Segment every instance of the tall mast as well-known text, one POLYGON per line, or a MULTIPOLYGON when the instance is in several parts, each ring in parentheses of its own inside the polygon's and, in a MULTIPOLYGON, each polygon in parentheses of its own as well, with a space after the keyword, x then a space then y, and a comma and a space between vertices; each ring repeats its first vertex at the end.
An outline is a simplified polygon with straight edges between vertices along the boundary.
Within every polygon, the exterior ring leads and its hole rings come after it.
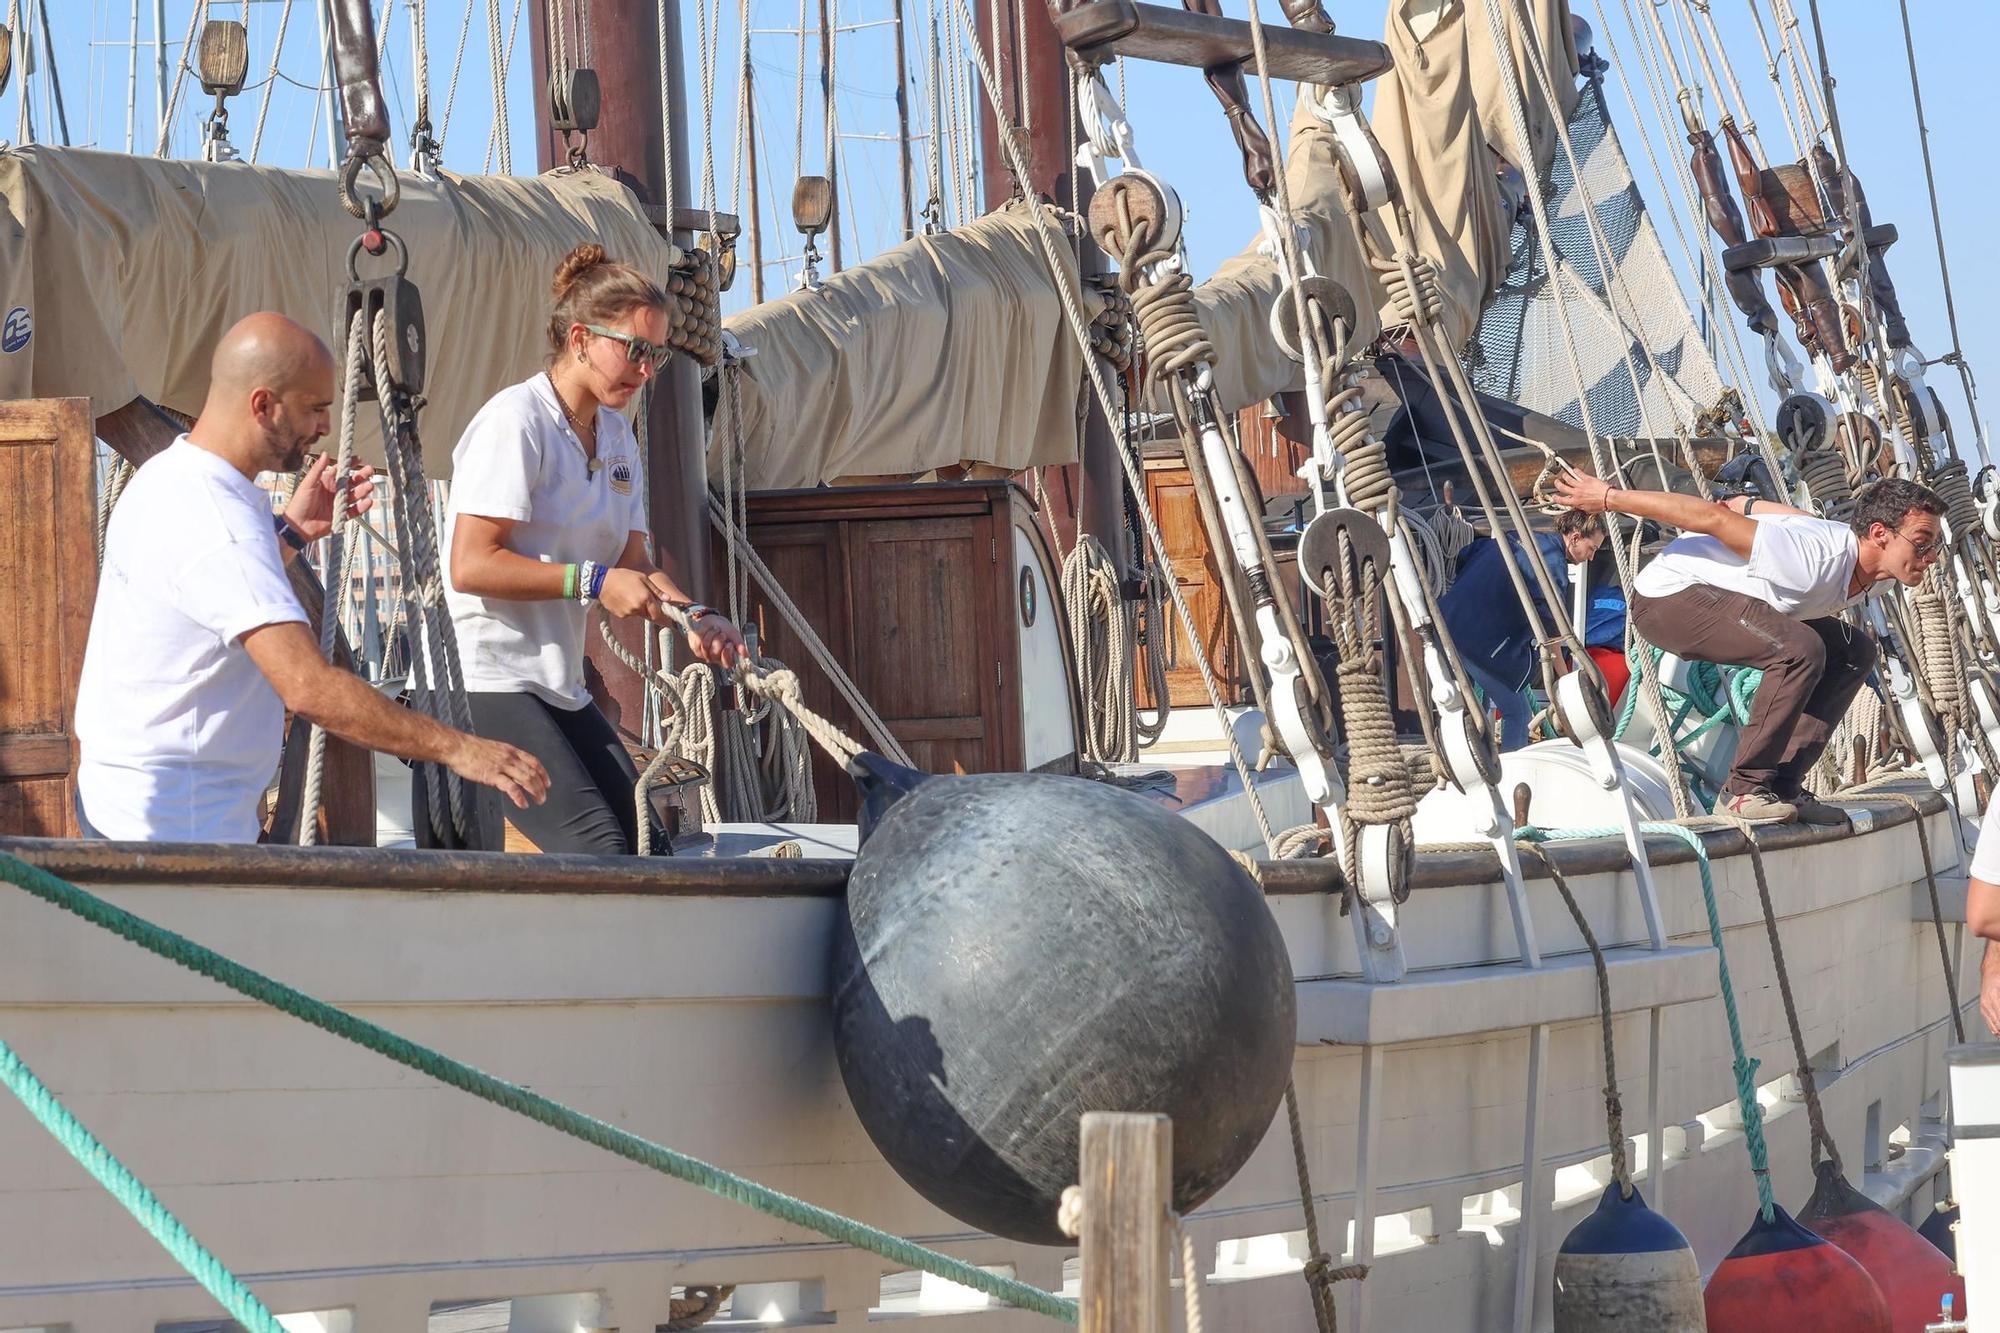
POLYGON ((161 141, 166 142, 168 130, 167 124, 169 89, 167 67, 165 17, 165 0, 154 0, 153 12, 155 32, 156 64, 156 85, 158 120, 161 141))
POLYGON ((746 236, 753 303, 762 303, 765 298, 763 259, 762 254, 754 79, 750 48, 750 32, 745 31, 742 69, 744 108, 744 157, 747 173, 744 224, 746 236))
MULTIPOLYGON (((693 247, 692 226, 706 216, 678 205, 690 197, 688 127, 679 3, 665 4, 663 29, 657 5, 624 0, 561 0, 563 16, 581 7, 593 34, 591 46, 601 93, 600 123, 588 136, 589 157, 631 188, 655 226, 685 250, 693 247), (670 139, 662 112, 662 92, 673 109, 670 139)), ((698 366, 687 356, 675 355, 653 383, 646 397, 648 515, 657 559, 662 569, 690 596, 703 600, 710 591, 709 527, 706 508, 705 437, 698 366)), ((568 159, 560 134, 550 127, 548 6, 535 3, 531 25, 533 76, 537 110, 536 159, 544 172, 568 159)), ((641 686, 628 670, 605 661, 602 672, 633 733, 643 712, 641 686)))
POLYGON ((136 141, 136 118, 140 9, 140 0, 131 0, 130 39, 128 54, 128 99, 126 133, 126 151, 128 155, 135 151, 136 141))
POLYGON ((892 0, 895 62, 895 94, 898 122, 899 170, 902 236, 906 240, 914 234, 914 216, 912 198, 912 160, 903 0, 892 0))
POLYGON ((829 183, 830 212, 828 230, 830 267, 835 273, 841 270, 841 228, 840 221, 837 128, 833 64, 836 37, 829 0, 818 0, 820 47, 820 76, 826 152, 825 174, 829 183))

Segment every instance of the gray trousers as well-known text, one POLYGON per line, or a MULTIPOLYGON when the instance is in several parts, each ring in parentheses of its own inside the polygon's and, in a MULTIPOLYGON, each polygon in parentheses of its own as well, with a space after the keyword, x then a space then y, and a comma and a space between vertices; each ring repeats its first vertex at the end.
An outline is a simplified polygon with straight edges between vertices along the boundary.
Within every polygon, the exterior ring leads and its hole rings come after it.
POLYGON ((1878 648, 1871 635, 1836 618, 1802 621, 1788 618, 1753 597, 1708 586, 1696 586, 1660 599, 1634 593, 1630 604, 1634 624, 1649 642, 1682 658, 1758 668, 1765 672, 1722 793, 1733 796, 1763 789, 1787 800, 1800 794, 1804 780, 1875 663, 1878 648))

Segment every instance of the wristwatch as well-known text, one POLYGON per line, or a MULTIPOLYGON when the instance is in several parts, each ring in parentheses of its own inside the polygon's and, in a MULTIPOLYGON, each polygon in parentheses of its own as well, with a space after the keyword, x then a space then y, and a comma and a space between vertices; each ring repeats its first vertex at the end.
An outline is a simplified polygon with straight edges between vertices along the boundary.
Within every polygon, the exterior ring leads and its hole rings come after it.
POLYGON ((295 552, 303 553, 309 544, 306 538, 293 526, 285 515, 277 513, 274 517, 274 525, 277 536, 295 552))

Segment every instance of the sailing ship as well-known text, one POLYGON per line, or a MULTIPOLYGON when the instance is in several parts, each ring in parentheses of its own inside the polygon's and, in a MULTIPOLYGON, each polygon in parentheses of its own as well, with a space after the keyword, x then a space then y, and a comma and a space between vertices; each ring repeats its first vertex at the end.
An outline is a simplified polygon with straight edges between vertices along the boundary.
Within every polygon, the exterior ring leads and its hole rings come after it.
MULTIPOLYGON (((32 866, 241 964, 629 1133, 719 1165, 1045 1295, 1081 1280, 1064 1248, 988 1234, 954 1218, 907 1184, 863 1125, 835 1060, 828 1017, 861 801, 836 758, 810 749, 798 716, 924 771, 1047 774, 1126 787, 1255 863, 1297 1006, 1288 1117, 1180 1220, 1206 1326, 1517 1330, 1550 1327, 1563 1239, 1609 1188, 1635 1182, 1714 1270, 1770 1192, 1803 1199, 1819 1150, 1810 1121, 1844 1147, 1849 1177, 1913 1225, 1949 1199, 1945 1055, 1976 995, 1961 868, 1998 745, 1992 490, 1975 485, 1887 284, 1887 235, 1871 219, 1789 0, 1773 0, 1774 59, 1800 165, 1779 162, 1738 107, 1709 125, 1681 98, 1695 156, 1667 204, 1697 214, 1698 292, 1683 294, 1605 107, 1607 52, 1561 0, 1394 5, 1380 41, 1338 32, 1316 3, 1287 4, 1280 16, 1129 0, 945 12, 961 104, 982 101, 978 168, 991 209, 966 209, 974 166, 931 120, 932 222, 886 252, 844 266, 833 155, 793 191, 806 279, 762 300, 766 267, 749 224, 692 187, 690 121, 678 9, 560 0, 530 15, 541 175, 456 175, 439 167, 426 71, 404 168, 394 167, 364 0, 326 6, 349 155, 336 171, 278 169, 230 159, 227 108, 249 64, 243 23, 197 13, 183 62, 215 103, 206 161, 27 145, 0 152, 0 457, 8 459, 9 603, 0 814, 9 866, 32 866), (340 652, 395 689, 413 665, 416 707, 449 706, 425 583, 437 578, 431 483, 448 484, 448 448, 490 390, 535 364, 539 292, 552 263, 578 238, 671 283, 678 354, 641 411, 653 529, 663 562, 791 665, 803 692, 789 701, 674 666, 669 642, 605 637, 602 692, 667 812, 671 847, 616 861, 497 849, 492 813, 446 812, 443 777, 321 743, 297 723, 258 847, 139 846, 76 840, 68 732, 94 573, 93 533, 121 478, 166 444, 205 390, 207 345, 232 318, 282 309, 335 342, 355 309, 393 332, 367 361, 380 422, 357 420, 359 447, 390 464, 397 522, 321 553, 314 614, 342 625, 340 652), (1748 685, 1633 645, 1630 699, 1620 711, 1558 596, 1540 602, 1550 740, 1503 757, 1456 659, 1437 598, 1474 535, 1527 532, 1565 464, 1699 493, 1743 483, 1839 514, 1855 483, 1879 472, 1936 484, 1952 501, 1952 563, 1920 594, 1875 602, 1867 614, 1886 643, 1880 693, 1863 693, 1828 770, 1847 827, 1754 833, 1702 818, 1748 685), (1176 233, 1190 183, 1147 172, 1115 61, 1201 69, 1223 101, 1259 239, 1198 282, 1176 233), (1627 1117, 1606 1138, 1606 1056, 1616 1056, 1627 1117), (719 294, 739 267, 761 299, 724 319, 719 294), (1746 355, 1724 293, 1764 342, 1763 366, 1746 355), (1772 268, 1794 318, 1777 319, 1760 279, 1772 268), (1767 422, 1752 369, 1765 369, 1782 408, 1767 422), (1718 134, 1752 224, 1745 228, 1717 153, 1718 134)), ((855 1326, 921 1315, 940 1329, 1029 1326, 1042 1318, 950 1278, 621 1163, 195 976, 24 893, 5 893, 0 1038, 293 1331, 855 1326)), ((213 1326, 213 1285, 186 1274, 24 1115, 0 1116, 0 1327, 213 1326)), ((1697 3, 1680 56, 1663 31, 1628 28, 1674 93, 1705 86, 1719 108, 1727 51, 1697 3)), ((1600 580, 1623 581, 1658 533, 1610 542, 1600 580)), ((8 48, 25 78, 38 14, 25 5, 8 48)))

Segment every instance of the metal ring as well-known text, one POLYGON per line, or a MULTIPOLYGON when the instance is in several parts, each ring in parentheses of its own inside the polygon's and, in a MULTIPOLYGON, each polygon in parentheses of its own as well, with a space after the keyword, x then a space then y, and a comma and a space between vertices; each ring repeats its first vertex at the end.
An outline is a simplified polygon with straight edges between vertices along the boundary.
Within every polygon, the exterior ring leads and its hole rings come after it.
MULTIPOLYGON (((408 255, 407 246, 396 233, 385 228, 373 228, 395 252, 394 277, 404 277, 407 271, 408 255)), ((368 232, 356 236, 348 249, 346 265, 350 281, 359 282, 358 259, 368 232)))
POLYGON ((373 222, 393 211, 400 199, 400 181, 379 145, 371 152, 362 141, 358 143, 343 165, 338 178, 339 195, 343 206, 358 220, 373 222), (371 216, 369 205, 355 191, 363 167, 370 169, 383 193, 371 216))

